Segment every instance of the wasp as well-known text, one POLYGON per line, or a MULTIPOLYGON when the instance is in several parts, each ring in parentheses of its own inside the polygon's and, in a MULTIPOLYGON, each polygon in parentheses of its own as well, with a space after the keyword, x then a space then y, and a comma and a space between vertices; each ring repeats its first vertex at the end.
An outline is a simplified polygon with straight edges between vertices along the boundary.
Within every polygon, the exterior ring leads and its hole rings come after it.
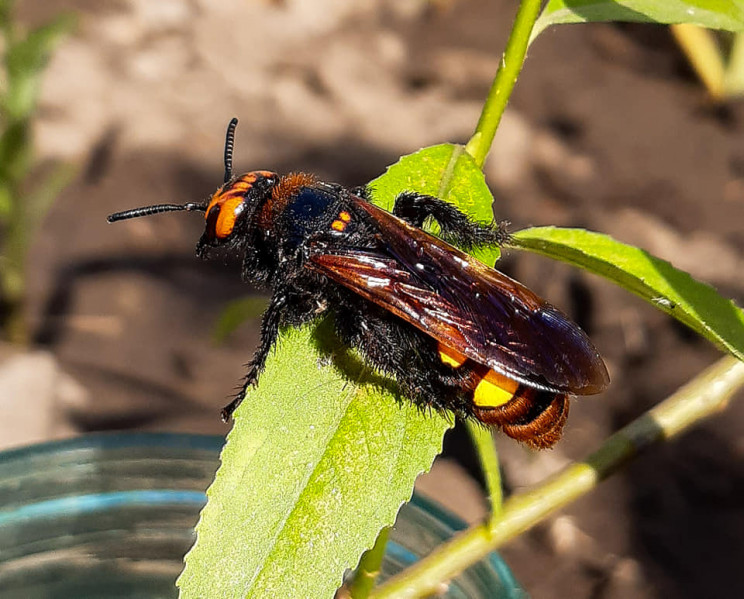
POLYGON ((549 448, 559 440, 569 412, 569 396, 600 393, 610 382, 604 362, 586 334, 564 314, 518 282, 465 253, 480 246, 504 245, 510 239, 503 224, 475 222, 455 207, 439 198, 406 191, 397 197, 391 214, 370 202, 368 188, 351 189, 321 181, 309 173, 280 174, 261 169, 235 176, 232 168, 236 118, 227 128, 224 156, 224 184, 204 202, 147 206, 109 215, 110 222, 174 211, 204 212, 206 227, 195 248, 198 258, 207 257, 213 248, 225 248, 242 256, 242 276, 247 282, 271 288, 271 300, 262 318, 260 344, 251 362, 240 393, 221 412, 227 422, 250 386, 255 385, 282 327, 306 324, 325 314, 331 315, 336 334, 345 345, 356 348, 370 365, 396 381, 402 395, 419 406, 478 420, 533 448, 549 448), (429 218, 439 224, 440 233, 436 237, 422 228, 429 218))

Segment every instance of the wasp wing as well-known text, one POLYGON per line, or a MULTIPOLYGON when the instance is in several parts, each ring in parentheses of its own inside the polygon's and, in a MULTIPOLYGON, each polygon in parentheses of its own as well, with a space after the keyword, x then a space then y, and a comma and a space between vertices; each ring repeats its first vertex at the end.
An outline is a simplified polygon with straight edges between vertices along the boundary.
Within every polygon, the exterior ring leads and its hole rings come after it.
POLYGON ((609 377, 601 357, 584 332, 559 311, 519 283, 436 237, 357 197, 352 197, 356 213, 368 216, 367 222, 376 229, 380 247, 375 249, 327 247, 311 253, 310 262, 317 270, 417 327, 443 344, 504 375, 532 387, 581 395, 598 393, 608 385, 609 377))

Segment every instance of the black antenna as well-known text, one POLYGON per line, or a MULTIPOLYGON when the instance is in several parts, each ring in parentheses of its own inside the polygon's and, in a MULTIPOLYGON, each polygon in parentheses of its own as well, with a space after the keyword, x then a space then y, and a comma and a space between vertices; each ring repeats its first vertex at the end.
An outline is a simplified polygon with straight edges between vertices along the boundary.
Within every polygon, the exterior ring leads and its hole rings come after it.
MULTIPOLYGON (((208 204, 206 203, 188 203, 183 205, 171 204, 162 204, 143 207, 129 210, 112 214, 107 217, 109 223, 172 211, 196 211, 205 212, 208 204)), ((238 122, 238 118, 232 118, 228 125, 226 135, 224 155, 225 171, 225 175, 224 182, 227 183, 232 177, 232 166, 235 132, 238 122)))
POLYGON ((203 212, 207 209, 205 204, 188 203, 183 205, 169 204, 163 204, 137 208, 112 214, 107 217, 107 221, 111 223, 123 220, 156 214, 164 212, 175 211, 199 211, 203 212))
POLYGON ((233 117, 229 123, 227 128, 224 153, 224 160, 225 168, 224 183, 227 183, 232 177, 232 168, 235 132, 238 122, 237 118, 233 117))

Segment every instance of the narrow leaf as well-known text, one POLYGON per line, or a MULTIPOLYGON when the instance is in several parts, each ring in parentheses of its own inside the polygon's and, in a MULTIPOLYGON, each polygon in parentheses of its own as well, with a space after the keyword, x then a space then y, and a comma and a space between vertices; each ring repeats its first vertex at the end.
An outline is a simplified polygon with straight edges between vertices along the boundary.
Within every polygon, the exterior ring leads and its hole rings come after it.
POLYGON ((691 66, 708 91, 712 99, 719 101, 725 97, 726 91, 725 81, 726 77, 726 66, 716 34, 709 30, 692 24, 677 24, 670 26, 670 31, 687 58, 691 66))
POLYGON ((707 28, 734 31, 744 31, 744 7, 740 0, 560 0, 550 0, 537 21, 532 35, 533 39, 550 25, 576 23, 617 21, 671 24, 687 23, 699 25, 707 28))
MULTIPOLYGON (((30 126, 30 121, 24 119, 6 124, 0 136, 0 180, 10 188, 22 181, 29 171, 32 160, 32 144, 30 126)), ((10 193, 15 194, 15 190, 10 193)))
POLYGON ((0 224, 4 224, 11 215, 12 207, 12 195, 11 190, 0 174, 0 224))
MULTIPOLYGON (((404 156, 395 164, 389 167, 384 175, 372 181, 369 185, 376 203, 387 210, 393 209, 395 199, 401 192, 412 191, 438 197, 452 203, 476 221, 491 223, 493 219, 493 197, 487 185, 483 174, 463 146, 452 144, 442 144, 422 149, 410 155, 404 156)), ((498 260, 500 253, 499 248, 489 248, 476 251, 473 255, 491 266, 498 260)))
POLYGON ((724 81, 726 93, 730 95, 744 95, 744 33, 739 33, 734 36, 731 48, 725 81, 724 81))
POLYGON ((415 477, 429 466, 441 448, 442 437, 449 424, 437 414, 424 415, 408 401, 399 402, 388 389, 389 381, 369 372, 352 351, 334 353, 332 366, 323 364, 330 356, 320 347, 334 347, 325 326, 285 330, 261 378, 261 385, 249 393, 235 415, 235 423, 222 454, 222 464, 208 493, 208 501, 197 527, 198 540, 186 559, 186 567, 178 582, 182 598, 218 597, 223 598, 332 598, 345 570, 355 566, 363 550, 372 546, 382 525, 392 525, 400 505, 410 498, 415 477))
POLYGON ((517 232, 514 236, 514 246, 539 253, 578 266, 609 279, 646 300, 659 309, 669 314, 718 345, 722 346, 738 358, 744 361, 744 312, 730 300, 723 297, 712 287, 694 280, 689 274, 674 267, 668 262, 655 257, 641 249, 621 243, 605 235, 578 229, 566 229, 551 227, 538 227, 517 232))

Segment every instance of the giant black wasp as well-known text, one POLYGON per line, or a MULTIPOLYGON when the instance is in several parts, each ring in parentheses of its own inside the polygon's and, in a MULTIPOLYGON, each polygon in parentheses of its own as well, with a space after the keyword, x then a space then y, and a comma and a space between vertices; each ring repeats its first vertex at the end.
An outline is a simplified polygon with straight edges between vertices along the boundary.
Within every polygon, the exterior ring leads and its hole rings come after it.
POLYGON ((402 393, 413 402, 501 428, 509 436, 537 448, 551 447, 559 439, 568 414, 570 395, 597 394, 609 384, 608 374, 600 355, 582 330, 561 312, 516 281, 474 259, 463 250, 506 242, 509 236, 502 225, 475 223, 452 205, 435 197, 409 192, 397 196, 392 214, 369 202, 366 188, 350 190, 301 172, 282 176, 270 171, 253 171, 236 177, 231 172, 236 118, 228 126, 224 153, 225 173, 223 185, 204 203, 154 205, 109 215, 109 222, 173 211, 204 211, 207 226, 195 249, 198 257, 206 257, 210 248, 224 247, 243 254, 242 278, 271 288, 272 298, 262 320, 260 345, 251 362, 241 392, 221 413, 226 421, 240 403, 248 387, 256 383, 282 325, 297 326, 330 312, 339 339, 358 350, 368 362, 397 381, 402 393), (422 229, 428 217, 440 224, 440 238, 422 229))

